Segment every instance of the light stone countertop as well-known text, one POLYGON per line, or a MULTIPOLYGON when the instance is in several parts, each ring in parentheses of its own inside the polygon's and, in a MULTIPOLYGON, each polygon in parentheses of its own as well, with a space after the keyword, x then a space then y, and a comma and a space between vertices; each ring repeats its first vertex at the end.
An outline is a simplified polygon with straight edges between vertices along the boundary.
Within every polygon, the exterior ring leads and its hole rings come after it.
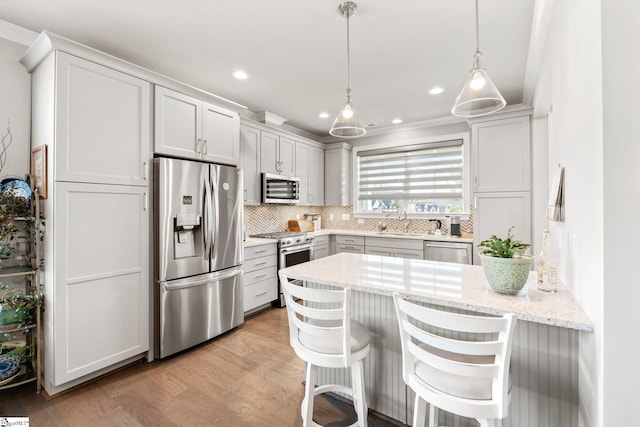
POLYGON ((537 290, 535 272, 531 272, 524 289, 517 295, 502 295, 491 290, 485 277, 482 267, 469 265, 347 253, 340 253, 280 270, 288 277, 331 286, 350 287, 354 290, 389 296, 396 292, 414 299, 442 306, 496 315, 512 312, 517 314, 519 318, 527 321, 567 328, 592 332, 594 328, 593 324, 569 290, 560 284, 557 293, 548 293, 537 290))
POLYGON ((324 235, 338 235, 355 236, 374 237, 395 238, 402 239, 425 240, 449 242, 469 243, 473 243, 473 235, 463 235, 463 237, 453 237, 446 235, 437 236, 437 235, 426 233, 406 233, 394 231, 386 231, 382 232, 361 230, 335 229, 323 229, 309 233, 311 234, 319 236, 324 235))
POLYGON ((259 238, 247 237, 244 242, 244 248, 245 248, 264 245, 275 244, 279 243, 277 239, 259 238))

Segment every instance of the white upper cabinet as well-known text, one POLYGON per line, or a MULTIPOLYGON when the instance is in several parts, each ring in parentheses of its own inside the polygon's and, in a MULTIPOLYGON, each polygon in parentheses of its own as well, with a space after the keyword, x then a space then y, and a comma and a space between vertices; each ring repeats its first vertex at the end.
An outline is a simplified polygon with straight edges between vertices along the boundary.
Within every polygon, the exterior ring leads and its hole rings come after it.
POLYGON ((294 176, 295 148, 295 141, 285 136, 263 130, 261 133, 261 172, 270 173, 281 175, 290 176, 294 176))
POLYGON ((244 177, 244 186, 243 199, 245 205, 259 205, 261 201, 260 150, 260 130, 252 127, 242 125, 240 129, 240 167, 243 171, 244 177))
POLYGON ((324 205, 324 150, 304 143, 298 142, 295 149, 296 158, 295 165, 295 175, 300 178, 300 201, 299 205, 305 206, 320 206, 324 205))
POLYGON ((155 152, 188 159, 196 159, 231 165, 237 165, 239 161, 239 118, 237 114, 230 111, 163 87, 155 86, 155 152))
POLYGON ((151 120, 151 102, 150 83, 123 73, 62 52, 56 52, 56 88, 55 107, 56 115, 54 156, 55 160, 54 179, 58 181, 91 182, 131 185, 148 185, 151 120))
POLYGON ((325 160, 324 189, 325 193, 324 204, 327 206, 351 206, 352 202, 351 197, 351 145, 344 143, 328 144, 325 149, 325 160))
POLYGON ((530 120, 529 115, 499 119, 472 123, 472 163, 473 177, 472 188, 474 192, 515 191, 530 191, 531 164, 530 131, 530 120))

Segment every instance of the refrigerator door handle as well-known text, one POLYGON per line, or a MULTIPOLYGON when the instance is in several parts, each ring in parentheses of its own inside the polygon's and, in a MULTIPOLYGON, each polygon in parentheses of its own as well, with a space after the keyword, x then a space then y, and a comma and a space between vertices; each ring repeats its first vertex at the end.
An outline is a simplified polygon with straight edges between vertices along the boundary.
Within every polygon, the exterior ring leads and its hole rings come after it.
POLYGON ((230 271, 223 273, 215 275, 209 275, 205 278, 199 279, 194 281, 184 280, 182 279, 177 282, 179 283, 163 282, 161 284, 162 288, 167 292, 172 291, 205 285, 214 282, 219 281, 242 274, 244 272, 239 269, 231 269, 230 271))
POLYGON ((207 176, 204 181, 204 185, 205 193, 204 197, 205 201, 204 206, 204 225, 203 229, 204 249, 204 255, 206 259, 210 258, 212 241, 211 222, 211 215, 212 205, 211 190, 209 180, 207 176))
POLYGON ((219 226, 218 221, 219 213, 218 211, 219 207, 217 202, 218 194, 217 184, 218 178, 216 172, 216 170, 212 165, 211 170, 211 183, 212 197, 210 198, 212 206, 211 213, 210 211, 211 227, 212 227, 210 236, 212 241, 211 243, 212 253, 213 253, 216 243, 215 238, 218 234, 219 230, 219 226))

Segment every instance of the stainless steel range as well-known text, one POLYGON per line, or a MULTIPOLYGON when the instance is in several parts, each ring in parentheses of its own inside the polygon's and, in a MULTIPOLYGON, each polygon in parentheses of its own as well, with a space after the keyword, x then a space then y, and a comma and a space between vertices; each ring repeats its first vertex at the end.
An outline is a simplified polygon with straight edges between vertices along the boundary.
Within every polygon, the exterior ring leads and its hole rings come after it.
MULTIPOLYGON (((273 233, 267 233, 250 235, 250 237, 276 239, 278 240, 278 270, 284 268, 313 260, 312 247, 313 236, 303 232, 275 232, 273 233)), ((284 296, 278 280, 278 299, 272 302, 272 306, 277 307, 285 307, 284 296)))

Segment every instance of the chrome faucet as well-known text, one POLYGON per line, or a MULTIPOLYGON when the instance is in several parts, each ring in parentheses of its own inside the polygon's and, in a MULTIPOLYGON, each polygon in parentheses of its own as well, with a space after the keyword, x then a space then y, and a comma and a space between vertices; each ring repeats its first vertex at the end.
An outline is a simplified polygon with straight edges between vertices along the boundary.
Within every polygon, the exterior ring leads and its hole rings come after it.
POLYGON ((402 209, 399 215, 399 220, 404 221, 404 232, 407 233, 408 231, 410 221, 407 217, 407 213, 405 209, 402 209), (403 218, 404 215, 404 220, 403 218))

